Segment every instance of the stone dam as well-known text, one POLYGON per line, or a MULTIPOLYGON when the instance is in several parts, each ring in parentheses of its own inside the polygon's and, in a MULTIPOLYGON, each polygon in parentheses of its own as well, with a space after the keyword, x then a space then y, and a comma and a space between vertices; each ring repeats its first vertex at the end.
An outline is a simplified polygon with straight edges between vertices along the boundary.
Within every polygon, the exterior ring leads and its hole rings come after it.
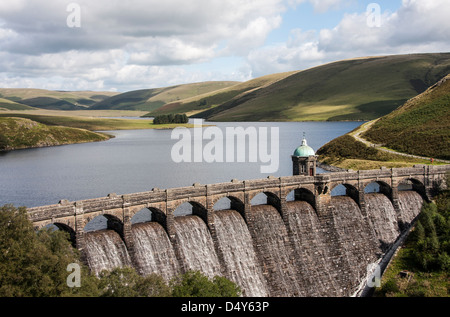
POLYGON ((233 180, 228 183, 206 185, 196 184, 190 187, 161 190, 156 188, 149 192, 118 196, 114 194, 102 198, 73 202, 62 200, 59 204, 28 209, 29 216, 37 229, 51 224, 69 232, 75 246, 82 252, 83 258, 94 273, 122 266, 132 266, 142 275, 158 273, 168 280, 177 275, 192 270, 198 270, 211 277, 218 275, 224 276, 238 284, 246 297, 343 297, 354 296, 368 276, 368 265, 379 262, 392 248, 401 235, 409 230, 420 211, 424 201, 429 201, 438 190, 445 188, 445 178, 450 166, 429 166, 419 165, 411 168, 340 172, 315 175, 297 175, 285 177, 243 181, 233 180), (107 229, 94 231, 86 230, 88 224, 100 216, 107 218, 107 229), (189 204, 193 210, 187 215, 177 216, 178 207, 189 204), (252 199, 262 194, 267 198, 262 204, 254 204, 252 199), (341 195, 333 195, 332 191, 339 186, 346 189, 341 195), (142 222, 135 221, 136 217, 148 212, 148 218, 142 222), (372 192, 367 191, 369 184, 377 184, 379 190, 372 192), (223 208, 217 207, 222 200, 227 202, 223 208))

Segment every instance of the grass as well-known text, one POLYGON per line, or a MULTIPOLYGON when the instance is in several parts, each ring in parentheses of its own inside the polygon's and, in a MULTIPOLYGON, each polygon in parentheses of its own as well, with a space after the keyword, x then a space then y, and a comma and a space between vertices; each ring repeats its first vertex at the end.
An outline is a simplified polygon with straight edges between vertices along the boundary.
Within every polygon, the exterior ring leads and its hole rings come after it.
POLYGON ((443 54, 430 54, 400 55, 349 60, 332 63, 294 73, 269 85, 234 98, 198 115, 212 121, 284 121, 369 120, 378 118, 396 109, 402 102, 415 96, 450 72, 450 53, 443 54))
POLYGON ((185 124, 176 124, 154 125, 152 121, 147 120, 129 119, 102 118, 66 116, 42 115, 44 114, 37 115, 25 113, 0 113, 0 117, 16 117, 29 119, 49 126, 61 126, 84 129, 91 131, 131 130, 146 129, 171 129, 178 126, 189 127, 193 127, 193 125, 185 124))
POLYGON ((23 118, 16 118, 0 117, 0 150, 11 150, 68 144, 90 142, 95 142, 108 140, 110 136, 103 134, 76 128, 54 126, 50 126, 27 119, 23 118))
POLYGON ((59 110, 65 110, 84 109, 100 101, 115 95, 115 92, 104 92, 82 91, 53 91, 41 89, 11 88, 0 88, 0 97, 20 104, 40 108, 59 110))
POLYGON ((447 76, 445 81, 422 94, 410 100, 395 111, 379 120, 369 129, 363 135, 363 137, 374 143, 381 144, 387 148, 420 156, 429 156, 450 160, 450 154, 450 76, 447 76))
POLYGON ((168 103, 175 102, 184 99, 189 98, 225 88, 236 84, 236 82, 220 81, 215 82, 207 82, 187 84, 162 88, 146 89, 126 92, 112 97, 96 104, 91 107, 91 109, 96 110, 114 109, 115 110, 140 110, 148 112, 158 109, 168 103))
POLYGON ((430 160, 424 160, 383 152, 375 148, 369 147, 363 143, 358 141, 348 134, 332 140, 317 151, 317 155, 319 155, 319 161, 325 164, 335 166, 346 169, 363 170, 378 169, 382 167, 390 168, 405 167, 409 167, 418 164, 431 164, 430 160))
POLYGON ((12 110, 33 110, 33 108, 29 106, 18 103, 4 98, 0 98, 0 111, 1 109, 12 110))
POLYGON ((44 109, 33 108, 29 107, 29 108, 22 110, 16 111, 0 110, 0 114, 30 114, 35 115, 58 116, 63 116, 86 117, 99 117, 112 118, 129 117, 133 117, 137 118, 147 113, 146 111, 126 110, 77 110, 71 111, 44 109))
POLYGON ((379 119, 368 122, 345 135, 330 142, 318 150, 319 160, 325 164, 332 165, 347 169, 369 169, 378 168, 383 166, 387 168, 409 166, 416 164, 431 164, 429 159, 414 158, 381 151, 385 149, 421 157, 448 160, 450 156, 450 74, 423 93, 411 99, 391 113, 379 119), (368 145, 376 144, 376 148, 368 145), (361 139, 356 136, 360 135, 361 139))
MULTIPOLYGON (((434 203, 424 203, 413 229, 406 241, 389 265, 382 278, 381 287, 377 288, 374 295, 378 297, 449 297, 450 293, 450 278, 449 274, 450 264, 450 257, 448 256, 450 249, 450 190, 445 190, 436 196, 434 203)), ((450 182, 450 177, 447 180, 447 187, 450 182)))
POLYGON ((229 87, 188 98, 171 102, 156 110, 149 113, 148 116, 153 116, 163 114, 186 113, 187 114, 195 115, 204 111, 210 110, 240 95, 244 95, 256 89, 264 87, 295 73, 297 72, 288 72, 284 73, 280 73, 263 76, 241 83, 237 83, 229 87))
POLYGON ((407 244, 400 249, 395 258, 383 275, 380 288, 376 289, 374 296, 377 297, 449 297, 449 276, 448 272, 422 272, 417 270, 411 265, 412 259, 412 248, 411 244, 407 244), (402 277, 401 272, 408 272, 408 277, 402 277))

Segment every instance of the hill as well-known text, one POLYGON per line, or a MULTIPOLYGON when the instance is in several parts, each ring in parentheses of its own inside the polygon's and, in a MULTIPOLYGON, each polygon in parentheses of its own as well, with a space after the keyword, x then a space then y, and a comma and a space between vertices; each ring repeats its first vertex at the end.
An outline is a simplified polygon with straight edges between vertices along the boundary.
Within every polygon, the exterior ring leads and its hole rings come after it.
POLYGON ((362 134, 362 137, 374 143, 402 152, 421 156, 425 156, 450 160, 450 74, 431 87, 425 92, 410 100, 393 112, 377 121, 366 132, 362 134))
MULTIPOLYGON (((302 71, 294 72, 283 78, 270 84, 243 93, 197 115, 211 121, 277 121, 370 120, 378 118, 389 113, 412 97, 422 92, 450 72, 450 53, 440 53, 436 54, 423 54, 401 55, 361 58, 334 62, 302 71)), ((179 109, 173 109, 174 112, 180 112, 179 109)))
POLYGON ((15 103, 17 109, 12 109, 0 104, 0 107, 13 110, 29 110, 35 108, 54 110, 84 110, 97 103, 116 94, 115 92, 103 92, 81 91, 72 92, 66 91, 53 91, 41 89, 15 88, 0 88, 0 98, 15 103), (22 105, 22 109, 18 109, 18 105, 22 105))
POLYGON ((0 151, 5 150, 12 150, 28 148, 42 147, 78 143, 101 141, 108 140, 110 137, 104 134, 89 131, 81 129, 57 126, 49 126, 24 118, 16 118, 2 117, 0 120, 0 151))
POLYGON ((214 82, 205 82, 181 85, 162 88, 146 89, 139 90, 122 93, 97 103, 91 106, 89 110, 102 110, 106 109, 121 110, 137 110, 152 111, 169 103, 207 93, 213 91, 219 90, 236 84, 238 82, 222 81, 218 81, 214 82))
MULTIPOLYGON (((423 164, 430 164, 430 158, 450 160, 450 74, 423 93, 411 99, 391 113, 381 118, 367 123, 345 135, 331 141, 318 150, 319 160, 323 163, 347 169, 365 169, 378 168, 382 166, 389 167, 397 167, 413 165, 418 163, 423 164), (412 155, 425 158, 412 157, 412 155)), ((437 160, 434 164, 440 164, 437 160)))
POLYGON ((159 115, 168 114, 185 113, 189 115, 194 115, 198 113, 218 106, 232 99, 249 93, 255 90, 264 87, 295 73, 297 72, 289 72, 285 73, 273 74, 254 79, 246 82, 240 83, 218 90, 199 95, 189 98, 168 103, 163 106, 152 111, 146 115, 150 117, 159 115))
POLYGON ((29 106, 12 101, 7 99, 1 98, 0 99, 0 110, 5 110, 3 109, 10 110, 32 110, 35 109, 29 106))

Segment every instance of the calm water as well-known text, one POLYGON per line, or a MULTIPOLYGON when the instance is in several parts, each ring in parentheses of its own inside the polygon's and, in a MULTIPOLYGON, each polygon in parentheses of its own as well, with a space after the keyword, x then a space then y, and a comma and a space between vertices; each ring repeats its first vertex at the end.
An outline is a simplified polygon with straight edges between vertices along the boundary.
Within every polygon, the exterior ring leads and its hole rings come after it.
MULTIPOLYGON (((81 144, 35 149, 20 150, 0 154, 0 205, 9 204, 31 207, 57 203, 62 199, 73 201, 107 196, 109 193, 124 194, 149 191, 156 187, 162 189, 186 186, 190 186, 194 183, 206 184, 229 181, 233 179, 243 180, 265 178, 269 175, 278 176, 292 176, 292 166, 291 155, 300 144, 305 131, 310 146, 316 150, 329 141, 350 131, 363 123, 361 122, 290 122, 288 123, 204 123, 215 125, 225 132, 226 127, 268 127, 270 141, 270 127, 279 127, 279 168, 277 172, 269 174, 261 173, 260 166, 266 164, 261 162, 249 163, 248 154, 245 163, 175 163, 171 156, 172 147, 179 141, 171 139, 172 130, 149 130, 115 131, 110 132, 115 138, 105 142, 81 144)), ((204 140, 203 145, 209 144, 210 140, 204 140)))

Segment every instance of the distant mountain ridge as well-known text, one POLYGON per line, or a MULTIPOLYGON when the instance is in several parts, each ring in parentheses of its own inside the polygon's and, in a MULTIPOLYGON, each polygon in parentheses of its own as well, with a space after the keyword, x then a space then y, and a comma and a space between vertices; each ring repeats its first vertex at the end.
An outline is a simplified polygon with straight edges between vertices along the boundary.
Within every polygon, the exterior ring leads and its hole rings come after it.
POLYGON ((187 84, 161 88, 145 89, 127 92, 120 94, 114 96, 97 103, 90 107, 91 110, 103 110, 107 109, 116 110, 138 110, 151 111, 159 108, 168 103, 222 89, 236 84, 238 82, 226 81, 213 81, 209 82, 206 82, 187 84))
POLYGON ((439 54, 418 54, 363 58, 334 62, 295 73, 272 84, 231 99, 215 107, 200 113, 196 115, 211 121, 300 121, 329 120, 333 121, 352 120, 371 120, 388 114, 409 99, 422 92, 450 72, 450 52, 439 54))
POLYGON ((372 120, 390 113, 411 98, 421 93, 450 72, 450 53, 430 53, 356 58, 329 63, 308 69, 262 76, 245 82, 219 81, 187 84, 168 87, 136 90, 123 93, 103 92, 57 92, 33 89, 0 89, 0 109, 21 110, 38 108, 62 110, 133 110, 150 111, 146 116, 154 116, 164 114, 186 114, 191 117, 197 117, 212 121, 319 121, 372 120))
POLYGON ((31 110, 35 108, 54 110, 85 110, 97 103, 119 93, 113 92, 76 91, 54 91, 42 89, 14 88, 0 88, 0 98, 6 100, 15 104, 15 106, 8 105, 8 102, 0 103, 0 108, 11 110, 31 110), (18 105, 22 105, 21 109, 19 109, 18 105))
POLYGON ((226 102, 247 94, 255 90, 257 90, 272 84, 297 72, 297 71, 273 74, 260 77, 245 82, 237 83, 229 87, 199 95, 186 99, 174 101, 152 111, 146 116, 154 116, 163 114, 186 113, 190 115, 194 115, 198 113, 221 105, 226 102))

